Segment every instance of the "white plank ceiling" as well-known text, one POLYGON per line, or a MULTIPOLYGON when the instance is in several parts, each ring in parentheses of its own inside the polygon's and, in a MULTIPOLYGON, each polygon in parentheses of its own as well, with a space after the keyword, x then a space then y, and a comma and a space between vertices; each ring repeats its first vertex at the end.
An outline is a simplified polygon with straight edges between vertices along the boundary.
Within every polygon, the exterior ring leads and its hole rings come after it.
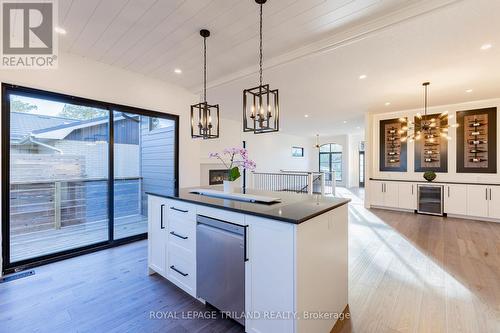
MULTIPOLYGON (((258 7, 253 0, 59 0, 59 25, 68 32, 60 38, 60 51, 75 54, 174 83, 195 90, 201 83, 202 40, 199 34, 199 28, 208 28, 213 33, 208 42, 209 81, 216 80, 250 66, 257 66, 258 46, 258 7), (184 72, 180 75, 173 72, 176 67, 184 72)), ((410 0, 269 0, 264 7, 264 60, 279 56, 307 44, 385 16, 422 1, 410 0)))

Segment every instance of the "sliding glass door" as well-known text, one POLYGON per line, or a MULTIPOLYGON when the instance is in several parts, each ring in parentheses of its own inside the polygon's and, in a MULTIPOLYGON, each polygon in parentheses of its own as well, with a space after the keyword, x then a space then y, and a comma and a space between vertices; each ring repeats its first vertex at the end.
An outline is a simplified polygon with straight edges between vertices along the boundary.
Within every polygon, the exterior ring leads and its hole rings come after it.
POLYGON ((29 266, 124 242, 147 237, 147 191, 161 191, 172 193, 177 187, 177 131, 178 117, 159 113, 3 84, 2 128, 2 163, 3 167, 2 210, 3 270, 7 271, 22 266, 29 266))
POLYGON ((172 194, 175 190, 175 170, 174 165, 176 149, 175 143, 176 127, 176 120, 136 114, 130 112, 114 111, 114 205, 115 209, 114 218, 114 238, 119 239, 141 234, 147 233, 147 192, 158 192, 172 194))

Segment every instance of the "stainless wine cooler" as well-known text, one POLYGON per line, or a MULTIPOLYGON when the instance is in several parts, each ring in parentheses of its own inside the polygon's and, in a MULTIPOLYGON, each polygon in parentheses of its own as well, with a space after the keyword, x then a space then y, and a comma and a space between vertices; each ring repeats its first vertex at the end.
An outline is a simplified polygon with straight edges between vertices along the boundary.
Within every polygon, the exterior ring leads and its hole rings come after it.
POLYGON ((418 213, 434 215, 443 216, 443 185, 436 185, 418 184, 418 207, 417 211, 418 213))

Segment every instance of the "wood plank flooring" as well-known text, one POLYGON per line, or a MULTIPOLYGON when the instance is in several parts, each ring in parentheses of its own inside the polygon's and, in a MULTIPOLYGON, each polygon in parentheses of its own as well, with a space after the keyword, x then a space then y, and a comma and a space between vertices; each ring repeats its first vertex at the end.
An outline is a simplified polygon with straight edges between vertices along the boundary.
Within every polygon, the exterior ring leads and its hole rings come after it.
MULTIPOLYGON (((360 200, 354 200, 350 205, 349 253, 350 277, 349 304, 352 318, 341 332, 403 332, 500 333, 500 223, 485 222, 453 218, 436 217, 377 209, 366 210, 360 200)), ((341 196, 353 196, 345 189, 340 189, 341 196)))
MULTIPOLYGON (((350 278, 349 305, 352 318, 343 325, 341 332, 367 333, 372 332, 390 333, 407 332, 447 332, 500 333, 500 224, 378 210, 366 210, 355 194, 339 188, 341 196, 352 196, 355 200, 350 205, 350 278)), ((233 321, 218 317, 214 319, 150 319, 150 311, 174 311, 179 314, 183 311, 206 311, 204 306, 159 276, 147 276, 147 245, 145 240, 135 243, 36 268, 36 275, 0 285, 0 332, 243 332, 243 328, 233 321)))

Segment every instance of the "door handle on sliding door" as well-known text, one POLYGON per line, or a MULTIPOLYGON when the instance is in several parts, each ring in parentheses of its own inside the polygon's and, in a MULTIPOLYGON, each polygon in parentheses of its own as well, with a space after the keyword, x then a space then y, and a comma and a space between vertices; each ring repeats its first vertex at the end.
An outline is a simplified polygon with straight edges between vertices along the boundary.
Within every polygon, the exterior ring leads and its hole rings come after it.
POLYGON ((164 209, 165 205, 163 203, 160 207, 160 223, 161 229, 165 229, 164 222, 164 209))

